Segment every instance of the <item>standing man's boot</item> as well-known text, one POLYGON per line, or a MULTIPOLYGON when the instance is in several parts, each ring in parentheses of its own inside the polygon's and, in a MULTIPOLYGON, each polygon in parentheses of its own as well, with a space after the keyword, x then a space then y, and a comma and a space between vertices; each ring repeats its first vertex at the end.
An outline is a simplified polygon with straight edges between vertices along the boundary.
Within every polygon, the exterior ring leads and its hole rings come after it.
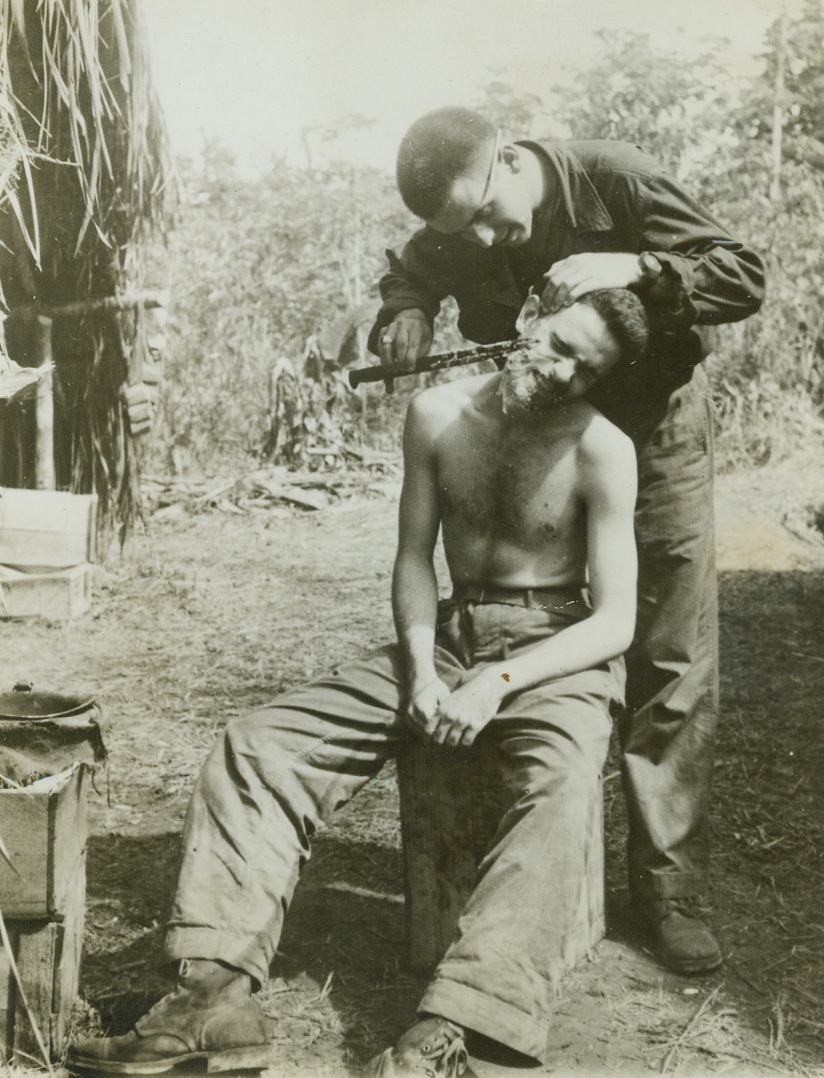
POLYGON ((677 973, 686 974, 698 974, 707 973, 719 967, 723 961, 722 952, 710 928, 704 919, 706 912, 696 901, 684 898, 656 898, 651 904, 648 917, 654 948, 662 963, 677 973))

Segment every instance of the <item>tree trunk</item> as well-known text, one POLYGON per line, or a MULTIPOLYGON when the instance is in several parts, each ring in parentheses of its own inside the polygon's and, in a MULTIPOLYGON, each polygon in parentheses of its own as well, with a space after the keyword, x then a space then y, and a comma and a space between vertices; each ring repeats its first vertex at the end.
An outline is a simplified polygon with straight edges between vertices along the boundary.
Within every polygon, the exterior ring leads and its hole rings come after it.
POLYGON ((35 485, 37 489, 54 490, 56 486, 54 460, 54 410, 53 387, 52 346, 51 336, 52 326, 52 319, 39 315, 33 325, 34 335, 33 348, 35 364, 41 371, 41 376, 37 386, 36 399, 36 456, 35 485))
POLYGON ((779 202, 781 195, 782 148, 783 124, 783 107, 787 42, 787 13, 784 7, 779 20, 779 37, 777 46, 772 135, 772 178, 770 190, 770 197, 773 202, 779 202))

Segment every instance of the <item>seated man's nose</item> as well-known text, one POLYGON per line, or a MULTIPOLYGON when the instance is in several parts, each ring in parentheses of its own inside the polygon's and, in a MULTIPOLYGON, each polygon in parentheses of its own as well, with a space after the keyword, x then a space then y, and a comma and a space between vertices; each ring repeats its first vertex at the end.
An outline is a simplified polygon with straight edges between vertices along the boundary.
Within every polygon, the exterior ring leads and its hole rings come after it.
POLYGON ((557 383, 565 385, 569 383, 575 375, 576 369, 576 364, 574 360, 569 358, 564 358, 555 362, 552 369, 552 377, 557 383))
POLYGON ((490 225, 486 224, 477 223, 471 226, 469 238, 477 244, 485 247, 489 247, 494 243, 495 235, 494 230, 490 225))

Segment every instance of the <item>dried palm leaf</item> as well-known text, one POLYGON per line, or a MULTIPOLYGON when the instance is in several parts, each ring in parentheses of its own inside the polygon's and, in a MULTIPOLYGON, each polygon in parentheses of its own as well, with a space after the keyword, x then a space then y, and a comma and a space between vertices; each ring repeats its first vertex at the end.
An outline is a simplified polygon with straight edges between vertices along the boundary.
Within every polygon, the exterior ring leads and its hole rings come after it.
MULTIPOLYGON (((146 287, 153 244, 163 237, 170 164, 163 117, 152 86, 146 33, 138 0, 0 0, 0 279, 9 307, 51 309, 146 287)), ((102 526, 109 529, 116 520, 128 526, 138 508, 134 453, 122 415, 121 389, 130 376, 130 365, 141 352, 138 323, 101 307, 56 321, 54 346, 58 380, 58 426, 64 426, 56 463, 59 485, 100 494, 102 526)))

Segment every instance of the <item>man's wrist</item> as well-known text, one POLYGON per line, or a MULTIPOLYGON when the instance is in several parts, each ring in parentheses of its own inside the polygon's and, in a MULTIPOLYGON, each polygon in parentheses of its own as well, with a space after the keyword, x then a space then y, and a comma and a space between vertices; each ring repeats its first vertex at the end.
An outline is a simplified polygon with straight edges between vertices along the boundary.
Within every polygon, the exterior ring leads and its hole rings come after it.
POLYGON ((506 663, 489 666, 478 676, 491 698, 501 702, 513 689, 510 683, 510 676, 506 663))
POLYGON ((430 322, 429 318, 423 310, 419 308, 406 308, 398 312, 393 321, 409 320, 422 321, 429 327, 430 322))
POLYGON ((408 664, 409 675, 408 680, 410 692, 414 696, 428 688, 438 679, 438 674, 433 663, 419 663, 412 662, 408 664))
POLYGON ((636 288, 641 285, 645 278, 644 272, 640 257, 632 254, 628 254, 625 261, 626 269, 626 282, 620 287, 631 288, 636 288))

